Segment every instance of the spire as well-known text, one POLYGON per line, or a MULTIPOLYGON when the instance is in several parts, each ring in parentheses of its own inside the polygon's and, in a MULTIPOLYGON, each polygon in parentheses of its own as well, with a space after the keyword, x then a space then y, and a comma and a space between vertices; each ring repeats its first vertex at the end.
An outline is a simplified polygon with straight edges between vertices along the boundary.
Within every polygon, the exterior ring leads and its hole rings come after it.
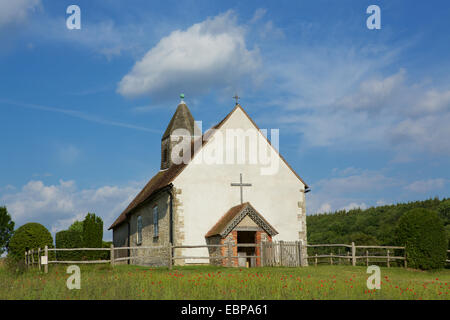
MULTIPOLYGON (((180 128, 186 129, 194 136, 194 128, 195 122, 193 117, 191 113, 184 100, 181 100, 178 106, 162 137, 162 141, 163 140, 170 136, 173 131, 180 128)), ((184 94, 180 94, 180 98, 184 98, 184 94)))
POLYGON ((171 166, 171 161, 170 154, 171 156, 172 147, 174 143, 170 138, 174 131, 178 129, 186 129, 193 138, 199 129, 195 130, 196 126, 195 121, 188 107, 184 101, 184 94, 180 94, 181 100, 164 133, 161 140, 161 169, 165 169, 171 166))

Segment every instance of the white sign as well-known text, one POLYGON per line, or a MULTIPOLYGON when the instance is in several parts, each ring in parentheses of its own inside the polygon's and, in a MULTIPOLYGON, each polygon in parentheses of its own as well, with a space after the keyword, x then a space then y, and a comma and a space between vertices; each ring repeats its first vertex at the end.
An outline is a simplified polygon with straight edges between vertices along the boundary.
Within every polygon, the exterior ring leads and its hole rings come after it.
POLYGON ((48 263, 48 256, 41 256, 41 265, 47 265, 48 263))

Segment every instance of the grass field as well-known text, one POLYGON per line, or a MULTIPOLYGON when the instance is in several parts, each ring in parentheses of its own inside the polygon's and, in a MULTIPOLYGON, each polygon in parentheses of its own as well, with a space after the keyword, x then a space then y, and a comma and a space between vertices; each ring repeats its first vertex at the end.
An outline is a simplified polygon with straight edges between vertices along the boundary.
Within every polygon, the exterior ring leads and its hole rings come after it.
POLYGON ((0 266, 0 299, 179 299, 332 299, 429 299, 450 300, 450 269, 434 272, 427 272, 397 268, 381 268, 381 289, 368 291, 366 284, 368 275, 365 267, 337 266, 325 266, 298 268, 257 268, 247 269, 201 266, 179 267, 174 269, 141 267, 124 265, 112 268, 108 265, 82 265, 81 270, 81 290, 68 290, 65 283, 69 276, 64 266, 50 266, 48 274, 40 273, 35 269, 20 275, 13 275, 4 268, 0 266))

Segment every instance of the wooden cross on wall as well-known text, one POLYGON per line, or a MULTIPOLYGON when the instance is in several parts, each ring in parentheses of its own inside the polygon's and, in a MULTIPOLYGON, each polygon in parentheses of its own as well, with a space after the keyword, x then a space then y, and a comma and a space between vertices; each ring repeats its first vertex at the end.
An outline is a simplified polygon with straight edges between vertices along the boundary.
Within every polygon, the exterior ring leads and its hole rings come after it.
POLYGON ((240 197, 241 205, 243 202, 243 187, 248 186, 252 186, 252 184, 248 183, 243 183, 242 180, 242 172, 240 175, 240 183, 231 183, 231 186, 239 186, 240 188, 240 197))

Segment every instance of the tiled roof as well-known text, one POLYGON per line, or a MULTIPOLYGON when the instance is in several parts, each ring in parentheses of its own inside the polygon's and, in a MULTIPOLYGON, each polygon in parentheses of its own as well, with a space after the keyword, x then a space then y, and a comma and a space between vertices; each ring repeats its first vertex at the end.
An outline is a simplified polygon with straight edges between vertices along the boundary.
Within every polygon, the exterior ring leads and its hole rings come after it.
POLYGON ((170 136, 175 129, 182 128, 189 130, 190 134, 192 135, 194 134, 195 122, 193 117, 186 104, 182 103, 178 105, 178 106, 162 137, 162 140, 170 136))
MULTIPOLYGON (((248 202, 235 206, 229 209, 218 221, 207 233, 205 236, 207 238, 216 235, 227 236, 222 234, 225 230, 233 221, 235 219, 248 207, 250 208, 255 215, 257 215, 260 221, 255 221, 251 215, 250 217, 267 232, 271 235, 274 235, 278 233, 273 226, 272 227, 268 221, 248 202)), ((241 221, 244 216, 242 216, 240 220, 235 222, 236 225, 241 221)))

